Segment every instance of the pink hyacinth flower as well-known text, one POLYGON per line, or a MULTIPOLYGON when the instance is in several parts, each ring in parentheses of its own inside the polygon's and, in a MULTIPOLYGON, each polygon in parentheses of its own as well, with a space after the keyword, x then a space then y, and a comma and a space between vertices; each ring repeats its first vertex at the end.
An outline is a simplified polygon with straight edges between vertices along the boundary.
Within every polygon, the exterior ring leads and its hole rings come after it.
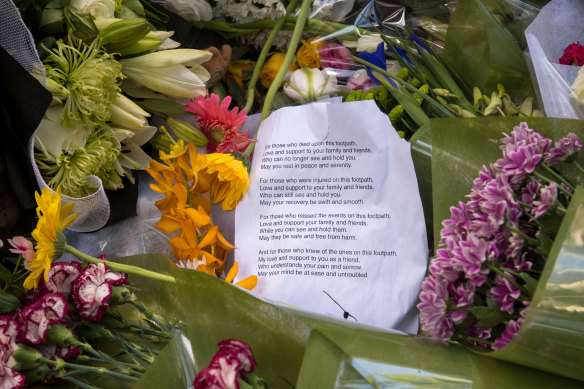
POLYGON ((207 149, 209 153, 220 153, 243 152, 248 145, 252 141, 247 137, 249 132, 239 133, 240 127, 247 119, 245 108, 240 111, 236 107, 229 111, 229 106, 231 102, 231 97, 227 96, 220 102, 219 96, 212 93, 210 97, 199 96, 193 101, 187 103, 184 110, 193 114, 196 118, 199 127, 208 140, 207 149))
POLYGON ((13 357, 14 351, 17 349, 16 340, 18 333, 18 323, 14 318, 7 316, 0 316, 0 388, 5 389, 10 389, 19 388, 24 385, 25 377, 11 368, 16 363, 13 357))
POLYGON ((110 307, 108 301, 112 293, 112 286, 118 286, 127 283, 127 274, 118 272, 108 271, 106 263, 92 264, 88 265, 72 284, 71 295, 76 310, 83 318, 94 321, 100 321, 103 315, 110 307))
POLYGON ((8 242, 13 248, 9 250, 11 252, 15 254, 21 254, 25 261, 25 267, 34 258, 35 254, 33 243, 27 239, 21 236, 16 236, 12 239, 7 239, 8 242))

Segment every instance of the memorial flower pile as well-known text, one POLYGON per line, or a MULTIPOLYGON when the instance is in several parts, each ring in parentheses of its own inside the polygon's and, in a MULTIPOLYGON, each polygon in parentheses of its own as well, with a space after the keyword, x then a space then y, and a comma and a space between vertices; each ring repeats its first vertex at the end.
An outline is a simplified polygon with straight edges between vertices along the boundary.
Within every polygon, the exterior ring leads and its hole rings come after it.
POLYGON ((554 143, 522 123, 502 140, 502 157, 493 164, 482 168, 466 201, 451 209, 451 218, 444 221, 440 236, 440 246, 430 264, 430 275, 424 280, 418 306, 422 329, 427 336, 440 341, 453 340, 494 350, 500 349, 510 342, 523 323, 540 276, 575 187, 557 170, 561 165, 572 164, 583 174, 584 170, 574 159, 583 146, 579 138, 571 133, 554 143))

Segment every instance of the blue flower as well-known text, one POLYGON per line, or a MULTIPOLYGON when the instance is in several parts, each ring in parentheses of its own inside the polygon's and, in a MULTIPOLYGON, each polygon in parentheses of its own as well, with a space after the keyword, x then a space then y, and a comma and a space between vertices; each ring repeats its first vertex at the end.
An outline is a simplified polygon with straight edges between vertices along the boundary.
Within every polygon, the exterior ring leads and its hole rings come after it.
MULTIPOLYGON (((384 47, 385 43, 381 42, 377 47, 375 54, 367 52, 362 52, 358 53, 358 57, 384 70, 387 70, 386 58, 385 53, 384 47)), ((372 81, 376 83, 377 85, 381 85, 381 83, 374 74, 374 70, 367 66, 366 65, 366 70, 368 75, 372 81)), ((386 75, 385 77, 394 88, 399 89, 396 83, 388 77, 386 75)))
POLYGON ((433 55, 432 53, 427 47, 415 34, 411 34, 410 37, 413 41, 428 53, 428 54, 433 55))
POLYGON ((394 49, 400 57, 404 60, 411 66, 415 66, 412 60, 407 56, 406 52, 402 50, 398 47, 394 45, 393 47, 394 49))

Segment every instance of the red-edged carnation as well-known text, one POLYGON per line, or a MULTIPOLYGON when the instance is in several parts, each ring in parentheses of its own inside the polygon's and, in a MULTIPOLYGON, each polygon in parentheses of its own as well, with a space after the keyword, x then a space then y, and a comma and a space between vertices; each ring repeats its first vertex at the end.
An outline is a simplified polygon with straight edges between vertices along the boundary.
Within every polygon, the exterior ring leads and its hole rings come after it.
POLYGON ((23 341, 32 344, 39 344, 44 343, 46 332, 50 324, 60 323, 66 315, 68 308, 67 298, 63 294, 57 293, 47 293, 29 305, 21 308, 17 312, 18 322, 19 326, 18 331, 18 338, 23 341))
POLYGON ((16 339, 18 332, 18 323, 14 318, 7 316, 0 316, 0 388, 7 389, 20 388, 24 383, 25 377, 17 372, 13 371, 11 367, 16 363, 14 360, 13 355, 17 346, 16 343, 16 339))
POLYGON ((212 93, 210 97, 206 97, 200 96, 186 104, 185 111, 189 112, 194 114, 197 120, 197 124, 203 133, 208 139, 207 149, 209 153, 234 152, 243 152, 250 142, 248 137, 249 130, 243 133, 239 133, 240 127, 247 119, 245 108, 240 111, 236 107, 229 111, 229 106, 231 102, 231 97, 227 96, 220 102, 219 96, 212 93))
POLYGON ((70 263, 62 262, 52 264, 51 268, 47 274, 47 281, 42 285, 42 289, 48 292, 56 293, 71 294, 71 286, 73 282, 79 275, 82 271, 79 263, 75 262, 70 263))
POLYGON ((579 43, 573 43, 568 46, 564 51, 563 55, 559 60, 560 64, 567 65, 571 65, 584 66, 584 46, 579 43))
POLYGON ((105 263, 89 264, 72 284, 71 294, 76 310, 83 318, 94 321, 100 321, 105 311, 109 309, 108 300, 112 293, 112 287, 127 284, 127 274, 118 272, 108 271, 105 263))

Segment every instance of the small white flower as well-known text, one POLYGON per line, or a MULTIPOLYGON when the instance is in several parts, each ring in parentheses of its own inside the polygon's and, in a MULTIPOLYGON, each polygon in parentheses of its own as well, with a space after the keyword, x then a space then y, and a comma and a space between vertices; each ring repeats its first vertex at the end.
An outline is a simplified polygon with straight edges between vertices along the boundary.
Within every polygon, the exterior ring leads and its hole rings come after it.
POLYGON ((574 82, 572 85, 572 92, 571 96, 579 102, 579 103, 584 105, 584 67, 583 65, 580 69, 574 82))
POLYGON ((115 0, 71 0, 69 5, 75 8, 82 13, 89 13, 95 19, 105 19, 114 17, 115 7, 115 0))
POLYGON ((286 95, 298 102, 303 103, 316 100, 337 94, 340 90, 335 76, 328 75, 325 71, 313 68, 303 67, 302 68, 286 74, 285 79, 286 83, 283 88, 286 95))

